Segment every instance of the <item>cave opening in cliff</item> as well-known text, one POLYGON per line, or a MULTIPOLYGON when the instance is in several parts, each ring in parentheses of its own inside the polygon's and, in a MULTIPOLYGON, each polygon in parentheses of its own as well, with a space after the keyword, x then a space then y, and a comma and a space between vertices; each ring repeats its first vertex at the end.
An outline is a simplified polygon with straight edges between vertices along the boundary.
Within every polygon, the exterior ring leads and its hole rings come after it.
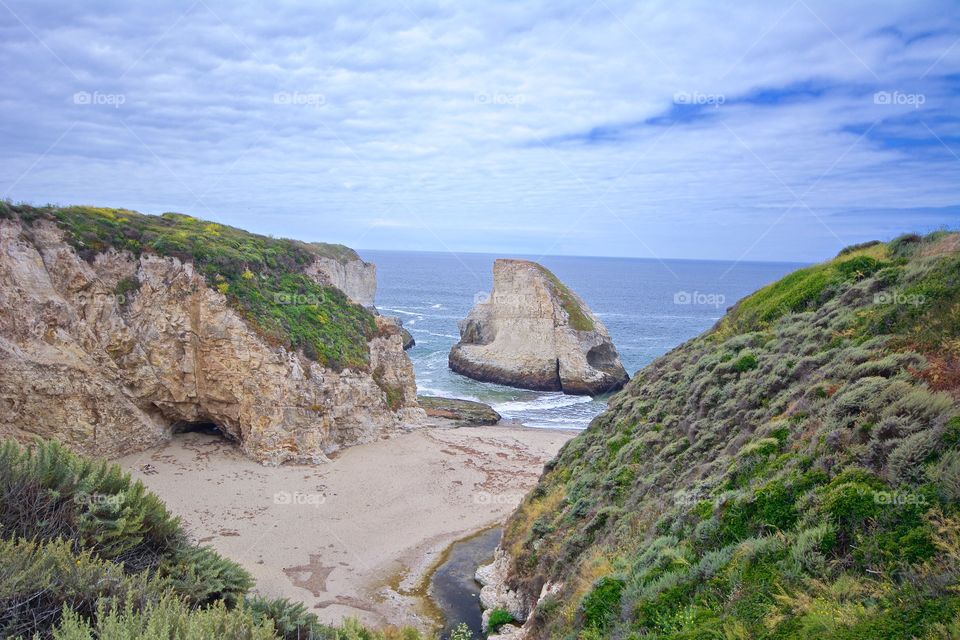
POLYGON ((230 441, 234 440, 214 422, 207 420, 200 420, 198 421, 181 421, 175 422, 172 426, 172 433, 174 436, 182 434, 195 433, 223 438, 230 441))

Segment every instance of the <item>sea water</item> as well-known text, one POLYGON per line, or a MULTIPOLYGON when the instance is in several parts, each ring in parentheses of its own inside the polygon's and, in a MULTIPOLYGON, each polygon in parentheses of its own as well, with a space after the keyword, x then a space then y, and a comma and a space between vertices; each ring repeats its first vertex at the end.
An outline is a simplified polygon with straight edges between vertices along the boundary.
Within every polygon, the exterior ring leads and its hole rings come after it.
POLYGON ((738 299, 798 268, 802 264, 747 262, 552 256, 499 256, 470 253, 408 252, 361 250, 363 259, 376 263, 378 284, 375 303, 382 314, 399 317, 417 342, 408 353, 414 365, 419 393, 481 401, 492 405, 504 418, 532 427, 582 429, 605 408, 607 399, 525 390, 475 381, 448 370, 447 355, 459 338, 458 322, 492 287, 492 266, 496 257, 531 258, 548 268, 581 297, 606 326, 630 376, 657 357, 712 327, 738 299))

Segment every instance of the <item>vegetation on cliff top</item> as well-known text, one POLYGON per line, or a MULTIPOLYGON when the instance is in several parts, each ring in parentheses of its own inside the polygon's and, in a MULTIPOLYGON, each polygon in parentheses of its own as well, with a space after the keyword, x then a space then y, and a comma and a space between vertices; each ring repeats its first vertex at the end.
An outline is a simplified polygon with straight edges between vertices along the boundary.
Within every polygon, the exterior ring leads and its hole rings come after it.
POLYGON ((193 638, 218 638, 226 640, 418 640, 424 637, 413 629, 370 631, 352 619, 337 628, 324 625, 301 604, 281 599, 264 599, 250 592, 252 578, 239 565, 191 542, 176 518, 172 517, 160 500, 115 465, 76 456, 57 443, 38 441, 29 449, 9 440, 0 442, 0 638, 54 638, 58 640, 127 639, 175 640, 193 638))
MULTIPOLYGON (((341 261, 357 259, 356 253, 344 246, 272 238, 176 213, 152 216, 126 210, 79 206, 38 208, 0 202, 0 217, 18 217, 29 225, 38 220, 51 220, 64 230, 66 238, 80 256, 88 260, 109 249, 128 251, 135 256, 147 253, 178 258, 192 263, 209 284, 225 296, 229 304, 271 343, 301 350, 306 356, 332 368, 366 368, 369 362, 368 341, 377 334, 376 323, 371 311, 352 303, 339 289, 320 285, 303 272, 319 256, 341 261)), ((126 283, 128 291, 136 288, 136 283, 126 283)))
POLYGON ((514 555, 513 582, 534 599, 547 579, 564 584, 560 597, 549 596, 532 615, 538 637, 590 640, 604 638, 960 638, 960 234, 939 232, 850 248, 828 263, 800 270, 742 300, 714 329, 667 354, 640 372, 583 434, 569 442, 507 525, 503 545, 514 555))
POLYGON ((559 278, 548 269, 536 263, 531 263, 543 273, 551 284, 554 292, 568 316, 571 327, 578 331, 593 331, 595 326, 591 318, 584 310, 580 300, 559 278))

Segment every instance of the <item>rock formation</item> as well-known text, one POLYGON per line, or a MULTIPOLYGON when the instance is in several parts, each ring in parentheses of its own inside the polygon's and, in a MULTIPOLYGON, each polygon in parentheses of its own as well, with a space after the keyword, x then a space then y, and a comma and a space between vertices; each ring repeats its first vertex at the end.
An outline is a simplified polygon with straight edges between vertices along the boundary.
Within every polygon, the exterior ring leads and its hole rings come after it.
POLYGON ((449 365, 452 370, 475 379, 531 389, 561 391, 565 393, 597 395, 621 389, 628 378, 605 327, 580 298, 547 269, 532 261, 499 259, 494 264, 494 288, 489 298, 476 304, 460 325, 461 340, 449 353, 449 365))
POLYGON ((430 396, 418 396, 419 405, 425 412, 428 417, 439 418, 454 421, 457 426, 481 426, 498 424, 503 417, 489 405, 484 403, 469 400, 430 396))
POLYGON ((319 243, 311 243, 312 247, 320 254, 306 270, 317 282, 338 288, 342 291, 354 302, 368 308, 373 308, 376 290, 376 265, 362 260, 356 252, 342 245, 319 243))
MULTIPOLYGON (((138 255, 109 247, 86 261, 66 238, 64 230, 47 217, 27 222, 8 212, 0 220, 0 436, 55 438, 82 452, 111 457, 141 450, 170 438, 174 429, 190 423, 213 423, 254 459, 271 464, 293 461, 318 462, 341 447, 379 438, 403 424, 421 420, 412 365, 404 353, 400 333, 391 322, 378 318, 368 348, 368 367, 330 368, 259 333, 190 262, 145 252, 138 255), (118 296, 124 282, 137 282, 136 288, 118 296)), ((372 265, 334 262, 359 302, 373 302, 368 291, 372 265)), ((325 262, 303 269, 318 280, 329 265, 325 262)))

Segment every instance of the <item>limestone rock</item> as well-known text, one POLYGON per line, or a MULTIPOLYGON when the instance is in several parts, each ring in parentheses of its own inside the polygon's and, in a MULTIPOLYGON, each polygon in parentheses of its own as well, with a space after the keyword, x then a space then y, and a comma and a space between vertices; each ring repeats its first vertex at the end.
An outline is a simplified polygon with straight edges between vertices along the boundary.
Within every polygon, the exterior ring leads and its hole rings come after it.
MULTIPOLYGON (((494 556, 494 560, 491 564, 479 567, 475 573, 475 578, 482 586, 480 594, 480 603, 482 608, 487 611, 497 608, 505 609, 517 622, 525 622, 529 614, 529 610, 521 595, 507 586, 507 580, 509 572, 510 557, 504 550, 498 547, 494 556)), ((489 614, 484 618, 485 624, 489 614)))
POLYGON ((452 370, 475 379, 530 389, 560 391, 571 394, 597 395, 618 390, 629 380, 606 328, 579 297, 542 266, 531 261, 499 259, 494 264, 494 288, 488 299, 480 301, 460 324, 460 341, 449 353, 449 365, 452 370))
POLYGON ((376 268, 374 264, 365 262, 353 251, 338 245, 327 245, 320 243, 312 243, 315 248, 323 249, 328 247, 340 250, 330 257, 318 257, 308 269, 306 273, 322 284, 333 286, 341 290, 354 302, 368 308, 373 308, 376 290, 376 268))
POLYGON ((380 332, 369 343, 370 371, 328 369, 298 353, 266 343, 189 264, 174 258, 109 251, 88 262, 80 258, 53 223, 38 220, 26 230, 17 219, 0 221, 0 435, 24 440, 37 436, 61 440, 83 453, 111 457, 142 450, 170 438, 177 423, 207 422, 216 424, 225 435, 237 441, 249 456, 269 465, 287 461, 318 462, 342 447, 377 439, 425 416, 417 405, 413 369, 402 348, 401 336, 377 319, 380 332), (120 280, 135 276, 140 288, 124 295, 114 293, 120 280))

